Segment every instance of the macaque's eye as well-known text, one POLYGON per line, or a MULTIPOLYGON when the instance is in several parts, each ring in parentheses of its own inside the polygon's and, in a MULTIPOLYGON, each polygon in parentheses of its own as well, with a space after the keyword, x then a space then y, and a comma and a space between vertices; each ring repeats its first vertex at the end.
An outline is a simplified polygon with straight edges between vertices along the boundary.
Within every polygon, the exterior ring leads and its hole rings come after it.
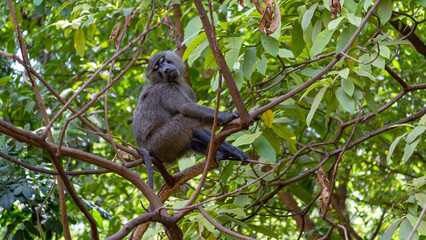
POLYGON ((163 57, 161 57, 159 61, 160 64, 164 62, 165 58, 163 57))
POLYGON ((156 70, 158 70, 159 66, 160 65, 156 64, 153 69, 156 70))

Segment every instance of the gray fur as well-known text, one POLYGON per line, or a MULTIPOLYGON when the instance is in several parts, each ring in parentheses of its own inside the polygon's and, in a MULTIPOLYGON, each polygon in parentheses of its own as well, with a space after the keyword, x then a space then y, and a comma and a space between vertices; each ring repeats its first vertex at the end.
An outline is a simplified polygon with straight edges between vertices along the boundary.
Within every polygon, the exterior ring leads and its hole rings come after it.
MULTIPOLYGON (((149 154, 162 162, 168 163, 172 163, 189 151, 194 151, 205 155, 208 143, 210 139, 211 133, 206 127, 213 123, 215 110, 211 108, 197 104, 195 100, 195 94, 191 88, 184 82, 184 65, 180 57, 175 53, 171 51, 161 51, 151 57, 148 64, 148 71, 146 75, 150 82, 141 93, 133 116, 133 126, 134 136, 140 148, 146 149, 149 154)), ((244 162, 248 157, 241 149, 234 147, 225 141, 219 148, 216 157, 218 160, 227 159, 239 159, 244 162)), ((235 113, 218 112, 218 125, 222 126, 233 119, 239 116, 235 113)))

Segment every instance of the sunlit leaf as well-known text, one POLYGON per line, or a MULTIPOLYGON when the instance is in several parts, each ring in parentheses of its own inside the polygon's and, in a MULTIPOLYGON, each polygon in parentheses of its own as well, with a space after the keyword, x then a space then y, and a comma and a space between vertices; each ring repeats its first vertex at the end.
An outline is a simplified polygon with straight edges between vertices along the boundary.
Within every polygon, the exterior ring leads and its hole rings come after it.
MULTIPOLYGON (((406 240, 410 234, 412 229, 413 228, 409 222, 409 220, 405 218, 401 223, 399 227, 399 239, 402 240, 406 240)), ((418 239, 418 238, 419 237, 415 238, 418 239)))
POLYGON ((411 156, 414 152, 414 151, 418 144, 420 140, 420 139, 417 140, 411 143, 407 143, 404 149, 403 162, 405 163, 411 156))
POLYGON ((328 26, 327 26, 329 30, 333 30, 337 29, 337 28, 341 22, 341 21, 345 19, 344 17, 339 17, 329 22, 328 26))
POLYGON ((243 135, 238 138, 232 143, 234 146, 238 146, 250 144, 254 142, 261 134, 262 132, 261 133, 260 131, 253 134, 247 134, 243 135))
POLYGON ((206 32, 203 32, 195 38, 189 45, 185 51, 183 56, 182 59, 184 60, 188 59, 192 52, 204 41, 207 37, 205 33, 206 32))
POLYGON ((313 16, 317 7, 318 3, 312 5, 305 13, 302 20, 301 26, 303 30, 306 30, 309 24, 310 23, 313 16))
POLYGON ((74 46, 76 50, 76 51, 80 57, 84 57, 85 53, 85 38, 84 31, 80 28, 76 30, 74 38, 74 46))
POLYGON ((398 220, 392 224, 389 228, 384 231, 383 235, 380 236, 379 240, 387 240, 392 239, 393 236, 396 230, 399 226, 402 220, 398 220))
POLYGON ((419 135, 423 134, 426 129, 426 126, 418 126, 415 128, 410 132, 406 138, 407 143, 410 143, 416 139, 419 135))
POLYGON ((278 55, 282 58, 294 58, 294 55, 293 55, 292 51, 285 49, 279 49, 278 55))
POLYGON ((207 69, 217 66, 217 64, 213 53, 211 49, 207 52, 205 59, 204 65, 204 69, 207 69))
POLYGON ((354 15, 355 14, 349 13, 347 14, 348 20, 352 25, 353 25, 357 27, 359 27, 360 23, 361 25, 362 18, 354 15))
POLYGON ((267 127, 271 127, 272 124, 274 120, 274 115, 272 111, 273 110, 268 109, 267 111, 263 113, 261 117, 264 123, 267 127))

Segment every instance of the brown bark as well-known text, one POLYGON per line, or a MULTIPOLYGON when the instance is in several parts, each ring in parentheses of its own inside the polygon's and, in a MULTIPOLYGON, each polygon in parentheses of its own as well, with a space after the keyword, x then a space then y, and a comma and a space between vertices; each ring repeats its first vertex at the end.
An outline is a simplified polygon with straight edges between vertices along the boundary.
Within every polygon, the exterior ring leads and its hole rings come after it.
POLYGON ((408 37, 406 39, 411 42, 416 50, 423 55, 426 56, 426 46, 424 42, 415 34, 415 31, 411 32, 413 28, 408 27, 408 26, 398 19, 393 20, 389 23, 398 31, 403 35, 408 37))
MULTIPOLYGON (((181 5, 179 4, 174 4, 173 7, 173 18, 175 30, 177 52, 180 57, 182 57, 186 49, 186 46, 181 44, 184 40, 184 29, 182 21, 181 22, 182 16, 181 5)), ((192 86, 190 81, 188 68, 189 69, 187 61, 184 62, 185 66, 185 72, 184 77, 185 81, 188 85, 192 86)))

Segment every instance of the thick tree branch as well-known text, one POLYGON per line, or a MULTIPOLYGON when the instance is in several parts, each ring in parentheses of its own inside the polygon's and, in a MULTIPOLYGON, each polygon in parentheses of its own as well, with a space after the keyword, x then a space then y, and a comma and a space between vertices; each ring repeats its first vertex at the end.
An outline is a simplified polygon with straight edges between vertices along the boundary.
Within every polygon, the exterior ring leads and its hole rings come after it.
POLYGON ((234 103, 237 109, 240 116, 240 122, 242 129, 246 128, 253 123, 253 119, 247 111, 239 91, 233 78, 228 66, 227 65, 216 38, 214 36, 214 28, 208 19, 207 14, 201 1, 202 0, 193 0, 198 12, 208 39, 210 47, 213 53, 219 68, 219 71, 222 73, 229 90, 234 103))
MULTIPOLYGON (((117 164, 106 159, 100 157, 80 150, 67 147, 62 147, 62 151, 61 151, 63 155, 75 158, 85 162, 99 166, 99 167, 107 169, 119 175, 128 180, 136 186, 148 199, 154 208, 158 208, 162 206, 161 201, 157 198, 155 194, 143 180, 134 172, 121 165, 117 164)), ((17 128, 11 124, 5 121, 0 119, 0 132, 9 136, 13 138, 18 141, 27 143, 39 148, 41 148, 47 151, 47 147, 56 151, 59 145, 52 143, 47 143, 47 145, 42 145, 42 138, 28 131, 17 128)))
MULTIPOLYGON (((406 36, 406 39, 411 42, 416 50, 421 54, 425 56, 426 56, 426 45, 412 30, 412 28, 417 28, 416 27, 417 23, 417 21, 414 26, 411 28, 409 27, 401 21, 399 19, 395 19, 395 20, 390 21, 390 24, 398 31, 403 35, 406 36)), ((395 14, 393 14, 392 17, 395 17, 395 14)))

